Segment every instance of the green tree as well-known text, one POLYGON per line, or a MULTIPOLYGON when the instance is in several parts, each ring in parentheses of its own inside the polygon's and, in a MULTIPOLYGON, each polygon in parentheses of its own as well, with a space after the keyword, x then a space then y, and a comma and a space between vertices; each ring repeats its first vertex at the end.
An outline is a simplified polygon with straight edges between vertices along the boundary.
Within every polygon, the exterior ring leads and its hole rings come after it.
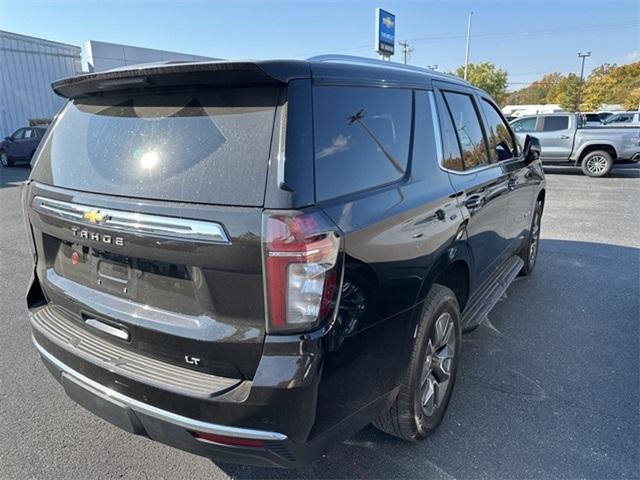
POLYGON ((518 90, 509 94, 506 103, 511 104, 541 104, 546 102, 546 98, 550 90, 556 86, 563 76, 559 73, 556 72, 544 75, 541 79, 533 82, 528 86, 518 90))
MULTIPOLYGON (((508 75, 506 71, 496 67, 493 63, 487 62, 476 63, 478 64, 470 63, 468 66, 468 81, 475 86, 485 91, 495 99, 501 106, 506 98, 506 92, 508 75)), ((464 77, 464 66, 460 66, 453 73, 460 77, 464 77)))
POLYGON ((545 100, 547 103, 558 104, 566 110, 574 110, 578 99, 581 84, 580 79, 576 74, 571 73, 562 77, 555 86, 550 89, 545 100))

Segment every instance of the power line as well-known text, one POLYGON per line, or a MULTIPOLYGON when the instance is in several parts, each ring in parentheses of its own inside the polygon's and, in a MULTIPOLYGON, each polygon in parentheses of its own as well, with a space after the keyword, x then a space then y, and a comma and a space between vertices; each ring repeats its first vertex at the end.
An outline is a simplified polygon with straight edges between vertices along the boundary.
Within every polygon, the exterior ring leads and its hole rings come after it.
MULTIPOLYGON (((518 31, 494 33, 482 33, 474 34, 474 39, 489 39, 520 36, 526 36, 544 34, 550 35, 555 34, 559 35, 584 31, 594 32, 599 31, 630 29, 639 28, 639 24, 615 23, 610 24, 604 24, 586 25, 570 27, 561 27, 545 29, 525 31, 518 31)), ((445 43, 454 40, 465 40, 467 35, 450 35, 448 36, 437 36, 408 38, 406 41, 416 43, 445 43)), ((333 49, 334 52, 344 52, 364 49, 372 47, 371 43, 361 45, 337 49, 333 49)), ((317 50, 308 54, 301 56, 306 56, 316 54, 317 50)))

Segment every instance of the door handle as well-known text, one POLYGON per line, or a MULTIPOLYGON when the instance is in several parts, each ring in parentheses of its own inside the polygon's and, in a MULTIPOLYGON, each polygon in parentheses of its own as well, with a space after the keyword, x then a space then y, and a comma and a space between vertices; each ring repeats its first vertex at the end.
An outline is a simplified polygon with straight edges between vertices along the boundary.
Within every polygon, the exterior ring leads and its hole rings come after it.
POLYGON ((465 202, 465 205, 468 209, 473 210, 481 208, 484 204, 485 204, 486 200, 484 195, 475 194, 468 197, 465 202))
POLYGON ((560 135, 560 139, 568 139, 571 137, 568 135, 560 135))

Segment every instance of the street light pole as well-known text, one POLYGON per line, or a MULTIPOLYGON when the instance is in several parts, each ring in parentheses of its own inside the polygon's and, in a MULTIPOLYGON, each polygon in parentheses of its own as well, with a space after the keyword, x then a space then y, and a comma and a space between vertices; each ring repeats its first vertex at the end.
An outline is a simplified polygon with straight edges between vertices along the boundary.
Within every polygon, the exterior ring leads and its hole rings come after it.
POLYGON ((468 19, 468 25, 466 43, 465 59, 464 72, 464 79, 467 80, 468 72, 468 66, 470 47, 470 42, 471 28, 473 12, 472 10, 469 14, 468 19))
POLYGON ((578 52, 578 57, 581 58, 581 63, 580 84, 578 94, 575 107, 575 111, 578 111, 579 109, 581 98, 584 80, 584 75, 585 59, 591 56, 591 52, 581 53, 583 52, 578 52))

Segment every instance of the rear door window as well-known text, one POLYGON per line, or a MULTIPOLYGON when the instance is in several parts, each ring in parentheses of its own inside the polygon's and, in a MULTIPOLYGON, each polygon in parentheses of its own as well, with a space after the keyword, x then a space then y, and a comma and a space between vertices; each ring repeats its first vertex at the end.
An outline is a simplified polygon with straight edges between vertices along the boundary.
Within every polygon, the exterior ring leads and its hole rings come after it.
POLYGON ((79 99, 68 102, 41 151, 32 177, 37 181, 71 189, 140 198, 229 205, 258 206, 263 204, 268 162, 278 91, 272 87, 258 88, 237 88, 127 95, 109 95, 79 99))
POLYGON ((543 124, 543 131, 547 132, 548 131, 557 131, 564 130, 568 129, 569 120, 569 116, 550 116, 548 117, 544 117, 543 124))
POLYGON ((488 155, 483 132, 478 114, 474 105, 474 101, 470 95, 447 91, 444 94, 463 154, 463 161, 465 170, 472 169, 489 163, 488 155))
POLYGON ((318 200, 324 200, 397 181, 403 177, 407 171, 412 123, 412 111, 413 103, 411 90, 369 87, 318 86, 314 90, 314 128, 316 195, 318 200))

